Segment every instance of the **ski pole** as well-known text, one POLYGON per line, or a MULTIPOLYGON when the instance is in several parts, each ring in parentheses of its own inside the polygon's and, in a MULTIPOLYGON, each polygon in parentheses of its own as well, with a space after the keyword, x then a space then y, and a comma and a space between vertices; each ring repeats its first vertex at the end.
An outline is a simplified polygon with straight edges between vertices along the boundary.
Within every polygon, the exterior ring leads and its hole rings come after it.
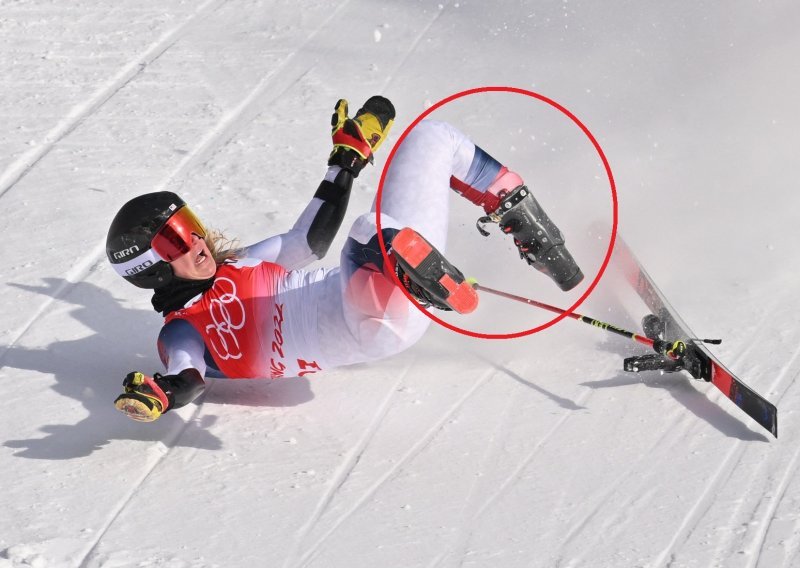
MULTIPOLYGON (((573 312, 566 314, 572 318, 593 326, 633 340, 650 347, 660 354, 675 358, 681 356, 679 344, 684 342, 671 342, 660 340, 654 340, 649 338, 602 321, 573 312)), ((564 314, 566 310, 542 302, 483 286, 475 281, 471 281, 474 289, 523 303, 559 314, 564 314)))

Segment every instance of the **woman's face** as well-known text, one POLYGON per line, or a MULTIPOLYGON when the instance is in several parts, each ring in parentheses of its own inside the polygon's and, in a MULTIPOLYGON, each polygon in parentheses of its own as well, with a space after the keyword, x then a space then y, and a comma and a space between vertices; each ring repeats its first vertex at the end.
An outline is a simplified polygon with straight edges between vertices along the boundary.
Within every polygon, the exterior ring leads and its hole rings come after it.
POLYGON ((170 262, 175 276, 179 278, 190 280, 205 280, 214 276, 216 272, 216 264, 210 253, 204 239, 200 237, 196 234, 192 234, 192 241, 190 251, 174 260, 170 262))

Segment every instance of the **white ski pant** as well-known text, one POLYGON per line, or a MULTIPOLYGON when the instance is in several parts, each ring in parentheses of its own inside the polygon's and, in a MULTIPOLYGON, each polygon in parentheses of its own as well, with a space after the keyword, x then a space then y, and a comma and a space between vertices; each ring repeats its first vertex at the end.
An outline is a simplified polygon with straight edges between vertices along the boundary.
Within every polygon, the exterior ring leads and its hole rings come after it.
MULTIPOLYGON (((317 337, 321 358, 329 368, 382 358, 399 352, 411 346, 423 335, 430 321, 396 286, 384 263, 377 240, 376 203, 372 211, 357 218, 350 230, 348 239, 342 251, 340 267, 326 273, 317 306, 317 337)), ((451 175, 464 180, 475 155, 475 145, 460 131, 447 123, 435 121, 423 121, 412 130, 398 149, 387 173, 381 200, 381 224, 388 246, 391 236, 387 230, 411 227, 441 251, 445 251, 448 226, 451 175)))

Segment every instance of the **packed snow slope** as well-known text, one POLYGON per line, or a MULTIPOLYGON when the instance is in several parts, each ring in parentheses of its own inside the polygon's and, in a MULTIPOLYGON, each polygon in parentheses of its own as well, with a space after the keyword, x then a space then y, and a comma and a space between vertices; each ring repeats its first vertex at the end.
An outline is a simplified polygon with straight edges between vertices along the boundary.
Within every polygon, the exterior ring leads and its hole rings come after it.
MULTIPOLYGON (((77 2, 4 1, 0 9, 0 247, 0 363, 2 367, 0 567, 573 567, 662 566, 787 567, 800 565, 800 386, 798 180, 800 4, 791 1, 714 3, 550 1, 424 1, 88 0, 77 2), (155 342, 160 323, 146 292, 130 287, 111 270, 104 256, 105 229, 119 206, 134 195, 163 188, 178 191, 208 223, 248 243, 287 229, 318 186, 329 149, 329 117, 337 98, 347 97, 354 108, 375 92, 391 97, 399 111, 395 129, 370 171, 358 178, 344 228, 371 205, 388 152, 417 115, 451 93, 488 84, 536 91, 567 107, 595 134, 612 167, 619 193, 619 230, 687 321, 701 336, 725 338, 714 351, 738 374, 780 408, 780 438, 775 441, 709 385, 678 375, 625 375, 620 359, 644 349, 570 320, 523 339, 491 341, 470 338, 434 325, 420 343, 398 357, 314 376, 270 381, 212 381, 202 399, 147 426, 124 419, 111 405, 128 370, 159 371, 155 342)), ((611 220, 611 192, 599 156, 579 128, 551 106, 525 97, 497 93, 461 99, 433 114, 462 128, 491 153, 521 174, 562 229, 588 275, 582 293, 599 268, 609 235, 596 227, 611 220)), ((548 279, 525 266, 497 232, 484 240, 473 227, 478 212, 453 198, 449 254, 486 284, 567 306, 581 294, 561 294, 548 279)), ((612 269, 580 312, 635 328, 645 307, 612 280, 612 269)), ((468 326, 499 333, 529 329, 552 317, 527 307, 487 298, 468 326)), ((335 266, 343 232, 321 265, 335 266)))

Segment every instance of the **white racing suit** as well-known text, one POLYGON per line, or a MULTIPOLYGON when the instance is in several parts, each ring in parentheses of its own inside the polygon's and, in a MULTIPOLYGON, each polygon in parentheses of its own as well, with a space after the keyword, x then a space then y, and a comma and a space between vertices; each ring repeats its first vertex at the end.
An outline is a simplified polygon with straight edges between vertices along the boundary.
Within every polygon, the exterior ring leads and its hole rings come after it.
MULTIPOLYGON (((274 378, 286 376, 305 376, 322 370, 386 357, 408 348, 420 338, 430 322, 396 286, 384 262, 378 242, 375 209, 354 220, 337 268, 306 271, 302 267, 317 259, 306 242, 306 234, 320 206, 316 197, 308 206, 292 230, 246 248, 240 260, 219 267, 212 288, 187 303, 183 308, 168 314, 159 337, 159 352, 170 376, 191 367, 208 376, 235 378, 274 378)), ((445 251, 451 188, 489 211, 497 202, 497 191, 521 184, 519 176, 510 172, 450 124, 426 120, 411 131, 397 151, 386 177, 381 200, 381 223, 387 248, 396 232, 406 226, 413 228, 441 251, 445 251)))

